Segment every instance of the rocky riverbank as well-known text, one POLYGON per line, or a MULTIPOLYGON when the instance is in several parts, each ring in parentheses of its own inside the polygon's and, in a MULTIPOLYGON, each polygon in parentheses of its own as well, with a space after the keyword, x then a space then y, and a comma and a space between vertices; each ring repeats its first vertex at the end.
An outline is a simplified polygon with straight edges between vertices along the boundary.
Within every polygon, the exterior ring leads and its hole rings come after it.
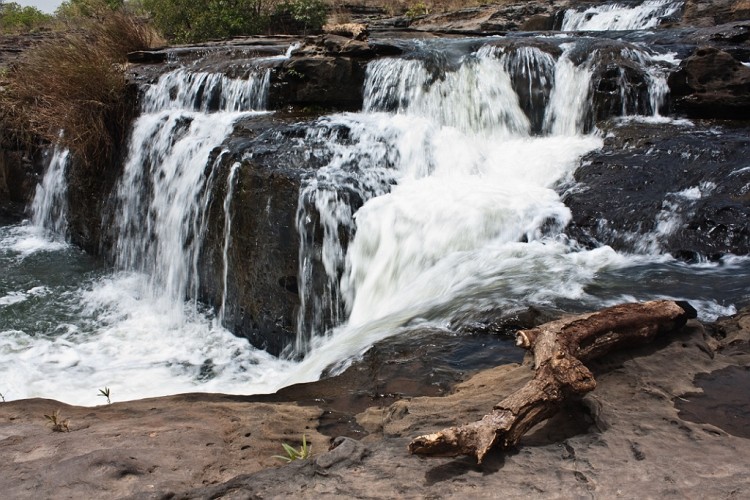
MULTIPOLYGON (((425 459, 407 455, 406 444, 415 436, 479 418, 529 379, 533 371, 501 333, 554 317, 559 310, 521 318, 469 318, 444 330, 421 331, 405 343, 396 338, 381 342, 339 376, 287 388, 267 397, 190 394, 127 402, 88 408, 35 399, 0 403, 0 487, 8 497, 254 498, 299 496, 396 497, 579 497, 740 498, 750 495, 748 476, 750 408, 744 389, 750 384, 750 308, 712 325, 695 322, 652 345, 614 354, 591 365, 599 387, 526 435, 516 451, 492 454, 481 467, 469 459, 425 459), (285 465, 271 456, 283 454, 281 443, 298 444, 303 434, 312 445, 313 458, 285 465), (453 364, 454 351, 473 351, 474 363, 469 367, 453 364), (66 432, 53 432, 45 414, 66 423, 66 432)), ((225 325, 258 346, 278 354, 293 340, 299 303, 297 212, 301 182, 327 163, 316 141, 328 140, 317 118, 329 112, 360 109, 367 62, 403 51, 403 38, 482 36, 528 30, 552 32, 569 2, 517 2, 422 17, 372 20, 368 42, 329 34, 305 39, 282 37, 238 40, 134 54, 128 70, 132 83, 150 82, 187 60, 195 68, 246 77, 246 60, 266 55, 272 68, 268 108, 276 113, 239 123, 224 145, 227 154, 217 166, 217 179, 228 179, 230 169, 239 162, 232 212, 234 227, 242 227, 226 257, 232 273, 221 283, 224 243, 226 183, 220 181, 205 213, 209 228, 201 255, 200 300, 218 309, 226 285, 225 325), (287 58, 280 57, 295 40, 303 44, 287 58)), ((625 121, 611 118, 626 100, 618 85, 622 66, 633 90, 642 89, 648 79, 616 55, 638 37, 622 34, 597 38, 597 47, 610 47, 610 62, 597 77, 597 112, 587 119, 602 132, 605 147, 584 157, 572 183, 558 186, 573 216, 565 234, 588 248, 608 245, 620 251, 667 252, 684 261, 717 260, 750 252, 748 185, 750 65, 750 27, 747 1, 687 1, 681 18, 667 20, 650 41, 674 51, 683 61, 668 81, 672 97, 664 111, 680 121, 625 121)), ((93 177, 72 165, 70 239, 90 252, 108 255, 112 245, 109 198, 122 165, 93 177)), ((43 149, 4 136, 0 149, 0 217, 20 218, 43 171, 43 149)), ((559 55, 559 47, 549 40, 538 43, 549 54, 559 55)), ((365 201, 342 189, 354 210, 365 201)), ((350 133, 342 127, 334 131, 344 144, 350 133)), ((537 133, 544 117, 528 116, 537 133)), ((528 102, 550 97, 529 91, 528 102)), ((511 51, 513 42, 497 41, 511 51)))
MULTIPOLYGON (((384 398, 375 381, 386 383, 389 359, 367 358, 338 377, 286 389, 273 396, 251 397, 191 394, 83 408, 48 400, 27 400, 0 404, 0 449, 5 459, 0 467, 0 485, 9 497, 245 498, 332 496, 367 498, 420 497, 493 497, 498 494, 552 498, 634 496, 668 498, 702 497, 721 498, 742 497, 750 492, 747 475, 750 408, 743 389, 750 381, 750 309, 708 326, 693 322, 649 346, 617 352, 591 365, 599 386, 579 402, 568 404, 557 416, 533 429, 515 452, 493 452, 480 467, 468 458, 418 458, 407 454, 406 445, 412 437, 479 418, 497 402, 531 378, 530 365, 506 364, 473 374, 441 396, 422 396, 430 385, 399 387, 403 391, 384 398), (312 458, 285 465, 271 456, 283 453, 281 442, 297 445, 303 433, 312 445, 312 458), (55 413, 69 421, 69 432, 53 432, 43 416, 55 413), (343 425, 329 426, 333 413, 343 425)), ((402 356, 402 364, 418 365, 419 356, 402 356)))

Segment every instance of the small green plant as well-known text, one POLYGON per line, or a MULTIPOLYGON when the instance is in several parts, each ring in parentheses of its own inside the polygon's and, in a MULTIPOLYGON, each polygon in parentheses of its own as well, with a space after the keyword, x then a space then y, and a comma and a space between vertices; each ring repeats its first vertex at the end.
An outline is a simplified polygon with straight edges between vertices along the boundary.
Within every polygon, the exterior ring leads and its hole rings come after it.
POLYGON ((99 389, 99 393, 98 396, 105 397, 107 401, 107 404, 111 404, 110 395, 110 388, 108 387, 103 388, 105 389, 99 389))
POLYGON ((50 415, 45 414, 44 416, 52 427, 53 432, 69 432, 70 430, 69 425, 71 420, 67 419, 63 420, 59 413, 59 410, 56 410, 50 415))
POLYGON ((306 439, 306 435, 303 434, 302 439, 302 445, 298 450, 291 446, 285 443, 282 443, 282 447, 287 454, 286 456, 278 455, 274 455, 273 457, 284 461, 289 463, 295 460, 303 460, 308 459, 311 455, 311 447, 308 446, 306 439))
POLYGON ((407 17, 412 18, 427 15, 430 13, 427 5, 424 2, 420 1, 408 8, 406 15, 407 17))

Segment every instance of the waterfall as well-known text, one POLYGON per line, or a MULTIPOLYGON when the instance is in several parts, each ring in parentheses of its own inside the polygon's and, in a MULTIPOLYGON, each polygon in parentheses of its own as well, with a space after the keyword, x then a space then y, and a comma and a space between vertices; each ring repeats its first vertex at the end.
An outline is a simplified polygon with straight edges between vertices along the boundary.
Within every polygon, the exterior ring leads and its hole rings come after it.
MULTIPOLYGON (((662 252, 711 197, 725 194, 721 181, 677 186, 655 205, 653 218, 632 229, 631 253, 618 253, 609 247, 583 248, 564 229, 572 217, 560 194, 581 189, 572 178, 584 155, 604 144, 596 125, 603 120, 667 120, 659 114, 667 99, 666 75, 675 63, 673 54, 659 54, 644 45, 603 38, 561 36, 533 38, 521 37, 405 42, 403 57, 375 59, 367 68, 362 112, 330 114, 302 124, 283 124, 245 141, 243 126, 265 107, 270 73, 254 69, 245 79, 185 68, 166 74, 143 90, 141 115, 130 129, 127 156, 109 206, 114 270, 60 242, 46 239, 29 223, 0 227, 0 255, 6 284, 0 295, 0 373, 13 398, 54 396, 74 404, 100 404, 90 381, 111 388, 118 401, 194 391, 258 394, 335 373, 383 338, 398 334, 410 350, 439 330, 460 336, 464 326, 504 319, 535 306, 568 310, 591 309, 626 300, 668 297, 691 300, 707 319, 734 312, 750 275, 750 260, 732 257, 697 267, 672 260, 662 252), (277 211, 278 191, 256 205, 253 194, 278 187, 276 174, 284 181, 283 196, 300 179, 295 225, 300 241, 296 287, 286 261, 279 282, 271 259, 289 259, 289 252, 258 259, 271 296, 266 312, 272 324, 278 302, 299 296, 298 337, 279 357, 257 349, 222 326, 222 318, 241 328, 254 329, 255 312, 233 303, 249 273, 231 267, 257 235, 248 234, 247 202, 268 214, 288 213, 288 198, 277 211), (247 176, 251 162, 270 175, 247 176), (215 298, 216 304, 199 304, 201 294, 215 298), (215 272, 209 284, 198 279, 215 272), (274 151, 286 155, 275 164, 274 151)), ((66 151, 57 149, 32 206, 34 224, 64 232, 66 151)), ((711 153, 726 128, 696 124, 705 136, 694 154, 711 153)), ((294 239, 284 219, 263 228, 262 234, 279 234, 278 247, 294 239)), ((288 315, 276 323, 286 336, 288 315)), ((263 128, 253 123, 249 135, 263 128)), ((607 129, 619 134, 617 123, 607 129)))
POLYGON ((592 71, 592 62, 590 57, 583 63, 577 66, 569 59, 569 51, 575 46, 572 44, 565 47, 565 51, 557 61, 555 68, 555 83, 551 92, 549 105, 545 111, 544 122, 544 130, 553 135, 574 135, 585 130, 585 115, 591 105, 590 94, 592 71))
POLYGON ((253 73, 246 79, 231 79, 221 74, 195 73, 180 69, 164 75, 144 93, 143 112, 133 125, 127 158, 117 192, 118 199, 116 261, 119 268, 136 270, 148 274, 154 289, 176 301, 189 297, 196 299, 199 285, 197 267, 206 226, 206 218, 216 171, 220 165, 224 154, 218 149, 231 132, 237 120, 264 108, 270 73, 266 70, 253 73))
POLYGON ((596 75, 600 75, 616 56, 631 63, 647 86, 646 104, 629 102, 630 96, 621 96, 616 114, 657 113, 665 96, 661 89, 667 73, 649 68, 658 62, 641 48, 606 43, 593 48, 569 42, 545 51, 538 47, 507 46, 490 43, 463 57, 454 68, 436 67, 418 58, 384 58, 368 64, 363 113, 335 115, 320 120, 308 134, 327 144, 331 160, 301 187, 298 207, 300 308, 295 352, 298 356, 313 349, 318 357, 326 340, 349 345, 374 341, 360 330, 394 328, 414 320, 436 318, 467 303, 486 304, 500 287, 524 285, 497 285, 497 276, 518 274, 518 266, 562 266, 564 275, 574 276, 580 271, 566 267, 581 258, 564 240, 562 231, 571 216, 554 188, 569 181, 579 156, 601 144, 600 139, 590 133, 597 104, 592 98, 596 75), (563 261, 548 262, 553 247, 563 261))
POLYGON ((66 172, 68 167, 69 157, 69 151, 59 145, 55 145, 48 165, 41 183, 37 185, 35 195, 31 205, 32 225, 47 231, 55 238, 65 239, 67 228, 67 213, 68 209, 66 172))
POLYGON ((637 30, 656 28, 663 18, 675 15, 683 6, 684 1, 666 0, 648 0, 636 5, 626 3, 616 3, 593 6, 581 11, 571 9, 565 10, 561 31, 594 31, 617 30, 637 30))
POLYGON ((236 175, 241 165, 239 162, 235 162, 230 169, 226 185, 226 196, 223 204, 224 216, 224 235, 222 257, 223 270, 222 283, 222 293, 221 304, 218 316, 219 323, 222 323, 225 314, 227 297, 228 284, 229 262, 228 254, 231 241, 231 234, 232 222, 231 207, 234 189, 236 175))

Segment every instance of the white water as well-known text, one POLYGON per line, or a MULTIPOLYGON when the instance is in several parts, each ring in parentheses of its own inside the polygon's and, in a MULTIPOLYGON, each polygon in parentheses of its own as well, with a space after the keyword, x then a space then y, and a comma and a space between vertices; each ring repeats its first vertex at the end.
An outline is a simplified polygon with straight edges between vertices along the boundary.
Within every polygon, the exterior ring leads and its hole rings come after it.
POLYGON ((615 3, 593 6, 581 11, 570 9, 565 12, 561 31, 594 31, 617 30, 642 30, 657 27, 662 18, 674 15, 681 9, 684 2, 680 0, 647 0, 637 5, 622 3, 615 3))
MULTIPOLYGON (((312 289, 315 256, 313 247, 303 245, 300 252, 302 309, 299 322, 307 321, 308 329, 301 329, 296 349, 311 349, 292 381, 311 380, 329 365, 345 366, 347 360, 405 325, 428 321, 444 324, 460 309, 482 310, 500 305, 507 311, 530 303, 547 304, 563 298, 586 301, 585 287, 600 272, 634 265, 640 257, 624 257, 607 248, 582 252, 560 234, 571 216, 554 189, 570 181, 580 156, 602 144, 598 136, 584 133, 584 117, 589 113, 592 71, 597 62, 595 50, 585 63, 575 66, 567 56, 571 44, 557 60, 537 49, 510 52, 491 46, 466 57, 458 69, 436 78, 419 60, 384 59, 370 63, 365 94, 365 113, 332 116, 319 123, 323 131, 334 130, 327 138, 334 153, 332 161, 301 190, 298 225, 303 241, 310 240, 318 223, 325 233, 318 273, 325 273, 326 293, 312 289), (518 70, 553 81, 543 127, 548 135, 535 138, 512 85, 511 71, 518 70), (351 192, 366 202, 355 214, 350 207, 351 192), (348 129, 347 141, 338 141, 335 130, 348 129), (342 232, 353 238, 347 249, 339 237, 342 232)), ((662 94, 651 97, 661 105, 662 94)))
POLYGON ((239 162, 235 162, 230 169, 226 185, 226 195, 223 205, 225 225, 224 226, 224 238, 222 250, 222 262, 223 266, 222 285, 222 294, 221 303, 218 315, 218 322, 222 325, 226 309, 228 283, 229 265, 229 261, 228 254, 231 243, 232 215, 231 208, 236 176, 241 165, 239 162))
MULTIPOLYGON (((194 296, 198 285, 196 267, 210 190, 221 155, 214 152, 232 130, 236 119, 255 116, 264 106, 268 80, 267 71, 247 80, 232 80, 222 76, 180 70, 164 76, 144 94, 143 114, 134 123, 127 161, 118 190, 116 261, 120 272, 104 273, 93 270, 71 281, 57 274, 68 273, 69 260, 82 259, 76 250, 42 239, 35 225, 11 226, 0 235, 0 257, 12 263, 23 261, 44 268, 49 257, 64 262, 45 271, 44 280, 59 280, 52 287, 39 286, 22 275, 16 278, 16 289, 0 294, 0 308, 34 307, 36 322, 9 323, 0 328, 0 390, 8 400, 38 396, 53 397, 68 402, 88 405, 102 403, 96 396, 99 388, 110 387, 113 401, 194 391, 239 392, 269 392, 279 388, 289 364, 255 349, 220 326, 213 313, 184 298, 194 296)), ((57 152, 33 203, 34 223, 61 228, 64 221, 65 153, 57 152)), ((232 167, 227 182, 232 186, 238 169, 232 167)), ((225 210, 230 208, 232 190, 228 189, 225 210)), ((225 235, 225 251, 231 239, 225 235)))
MULTIPOLYGON (((297 223, 301 238, 299 283, 302 303, 296 354, 307 353, 303 362, 283 361, 256 350, 221 327, 214 313, 196 303, 198 253, 205 230, 211 184, 226 181, 226 197, 219 201, 224 211, 222 315, 225 304, 232 222, 232 190, 242 172, 236 164, 224 169, 221 145, 237 120, 263 109, 266 73, 244 83, 215 75, 178 72, 166 75, 145 94, 143 114, 133 125, 129 158, 118 189, 117 272, 75 267, 82 256, 66 246, 56 249, 65 265, 47 263, 50 247, 34 243, 28 226, 4 227, 0 233, 0 259, 14 264, 33 261, 53 283, 22 274, 0 293, 0 315, 10 321, 0 330, 0 391, 9 399, 43 396, 86 405, 101 403, 97 389, 110 386, 114 401, 192 391, 267 393, 291 383, 314 380, 329 366, 341 367, 378 340, 416 324, 448 325, 456 313, 500 309, 510 313, 534 304, 554 305, 570 300, 582 308, 660 295, 647 288, 638 297, 617 292, 622 283, 638 284, 638 278, 627 274, 632 268, 673 265, 668 257, 658 255, 624 256, 607 247, 584 252, 560 233, 571 216, 556 193, 569 182, 581 155, 602 145, 598 135, 584 133, 595 55, 576 68, 565 53, 557 59, 538 49, 507 51, 488 46, 466 57, 458 69, 436 77, 418 60, 383 59, 369 65, 365 112, 326 116, 308 131, 308 141, 324 140, 333 159, 301 188, 297 223), (550 84, 542 136, 534 136, 513 85, 517 70, 550 84), (34 308, 33 322, 14 322, 22 308, 34 308), (613 275, 600 292, 590 291, 607 275, 613 275), (315 232, 323 233, 322 249, 315 246, 315 232)), ((696 303, 706 315, 732 310, 710 300, 696 303)), ((675 193, 675 198, 689 200, 692 193, 675 193)), ((660 74, 654 73, 654 94, 660 74)))
POLYGON ((42 182, 38 185, 31 205, 32 225, 48 232, 52 239, 64 241, 67 230, 67 213, 68 209, 67 196, 67 184, 65 178, 69 157, 69 151, 61 146, 55 146, 42 182))

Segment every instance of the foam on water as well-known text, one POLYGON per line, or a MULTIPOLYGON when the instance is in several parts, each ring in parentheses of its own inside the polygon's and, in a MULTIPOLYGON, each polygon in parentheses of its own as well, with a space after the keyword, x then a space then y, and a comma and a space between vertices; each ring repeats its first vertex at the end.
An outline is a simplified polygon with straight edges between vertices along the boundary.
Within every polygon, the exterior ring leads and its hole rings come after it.
POLYGON ((5 227, 2 236, 0 252, 13 256, 14 260, 22 260, 27 257, 35 254, 39 252, 53 252, 66 248, 68 244, 53 237, 42 227, 32 225, 28 223, 22 225, 5 227))
MULTIPOLYGON (((530 304, 553 304, 561 299, 597 303, 585 290, 601 271, 634 265, 641 257, 619 255, 608 247, 586 252, 564 238, 562 230, 571 217, 556 190, 570 181, 580 156, 602 145, 597 135, 583 135, 590 104, 591 77, 598 60, 596 51, 578 65, 567 56, 576 44, 567 44, 557 59, 540 50, 513 50, 488 46, 464 58, 455 69, 438 74, 421 60, 383 59, 370 63, 365 93, 365 113, 332 116, 319 123, 324 130, 335 131, 329 137, 334 159, 302 188, 298 220, 303 242, 322 225, 324 237, 320 268, 326 273, 326 294, 312 288, 315 254, 303 245, 300 252, 303 312, 312 300, 316 311, 344 310, 322 322, 318 313, 299 317, 313 323, 296 349, 310 349, 305 359, 289 380, 296 382, 312 379, 331 365, 340 367, 378 340, 397 332, 405 325, 426 322, 445 323, 460 309, 481 310, 498 305, 508 311, 530 304), (549 79, 551 87, 543 128, 547 136, 531 136, 529 120, 522 109, 510 71, 521 71, 538 79, 549 79), (358 210, 350 205, 352 197, 364 203, 358 210), (345 141, 336 137, 343 128, 345 141)), ((655 115, 664 97, 655 72, 652 107, 655 115)), ((623 55, 645 65, 653 62, 635 53, 623 55)))
MULTIPOLYGON (((593 71, 598 63, 596 51, 575 65, 569 45, 556 57, 537 48, 507 49, 487 46, 462 58, 453 68, 435 67, 416 59, 379 59, 368 66, 364 112, 339 114, 322 118, 308 130, 306 140, 323 145, 328 164, 303 181, 298 209, 300 314, 297 342, 289 350, 298 361, 279 359, 257 350, 221 326, 232 237, 232 192, 242 173, 239 163, 226 167, 222 145, 239 118, 249 118, 263 109, 269 74, 260 70, 241 80, 181 70, 166 75, 145 91, 143 112, 131 130, 130 153, 117 189, 116 271, 77 264, 83 258, 65 244, 52 242, 38 224, 0 228, 0 259, 12 272, 0 278, 0 318, 7 322, 0 334, 0 391, 9 399, 40 396, 86 405, 101 403, 97 390, 109 386, 114 401, 186 392, 264 393, 341 369, 377 341, 417 325, 448 326, 457 315, 493 310, 513 312, 535 304, 587 310, 618 301, 662 297, 693 299, 705 319, 734 310, 717 297, 714 275, 728 288, 745 287, 750 264, 742 259, 689 267, 651 249, 638 255, 622 255, 607 247, 584 250, 562 233, 571 216, 558 194, 572 185, 572 174, 581 156, 602 144, 601 138, 588 132, 593 71), (212 185, 226 184, 226 197, 213 205, 223 208, 223 299, 217 313, 197 303, 199 251, 205 229, 212 185), (532 120, 518 92, 521 84, 544 89, 544 113, 532 120), (28 274, 31 264, 38 267, 38 277, 28 274)), ((650 75, 648 112, 656 118, 663 99, 664 61, 643 51, 623 54, 650 75)), ((702 185, 670 195, 666 201, 686 210, 712 187, 702 185)), ((639 107, 626 104, 623 115, 639 107)))
POLYGON ((0 368, 3 386, 0 390, 8 399, 35 397, 53 397, 70 403, 88 405, 98 404, 97 389, 106 386, 111 388, 113 400, 117 401, 185 392, 208 392, 241 393, 252 387, 254 392, 271 392, 281 387, 280 383, 288 369, 288 363, 251 348, 244 339, 240 339, 221 327, 208 316, 192 310, 188 305, 178 314, 173 313, 174 304, 168 297, 143 294, 149 289, 147 276, 136 273, 123 273, 97 279, 75 290, 55 295, 56 307, 78 311, 73 322, 59 322, 52 331, 38 332, 17 330, 0 332, 0 368))

